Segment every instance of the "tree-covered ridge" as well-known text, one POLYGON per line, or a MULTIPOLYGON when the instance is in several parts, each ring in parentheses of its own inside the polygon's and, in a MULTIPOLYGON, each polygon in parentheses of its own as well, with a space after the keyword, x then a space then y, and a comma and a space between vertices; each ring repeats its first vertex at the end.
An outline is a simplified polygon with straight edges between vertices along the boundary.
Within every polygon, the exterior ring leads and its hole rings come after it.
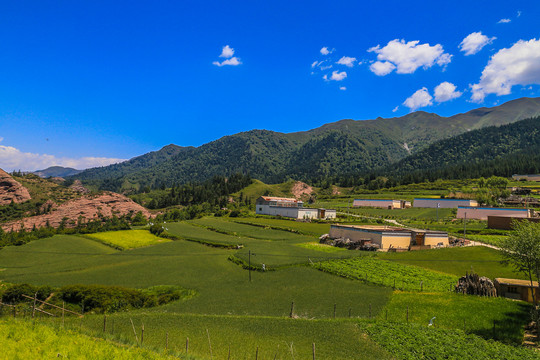
MULTIPOLYGON (((307 181, 314 181, 346 174, 365 174, 401 159, 411 152, 416 153, 436 141, 485 126, 506 124, 529 117, 540 115, 540 99, 521 98, 493 108, 482 108, 448 118, 420 111, 396 118, 359 121, 345 120, 327 124, 312 130, 287 134, 265 130, 253 130, 224 137, 196 148, 192 147, 183 148, 173 145, 119 164, 88 170, 74 177, 82 180, 85 185, 104 190, 119 191, 138 191, 147 186, 154 189, 197 181, 205 181, 216 175, 227 176, 237 173, 248 174, 267 183, 279 183, 291 178, 307 181)), ((513 145, 509 142, 501 151, 511 149, 513 145)), ((414 164, 405 171, 415 169, 414 164)))
POLYGON ((378 173, 400 178, 406 183, 418 180, 433 180, 439 178, 447 178, 451 179, 485 177, 494 175, 501 176, 510 176, 515 173, 537 173, 540 169, 540 158, 539 154, 540 146, 540 117, 535 117, 499 127, 494 126, 472 131, 452 138, 439 141, 391 166, 387 167, 378 173))

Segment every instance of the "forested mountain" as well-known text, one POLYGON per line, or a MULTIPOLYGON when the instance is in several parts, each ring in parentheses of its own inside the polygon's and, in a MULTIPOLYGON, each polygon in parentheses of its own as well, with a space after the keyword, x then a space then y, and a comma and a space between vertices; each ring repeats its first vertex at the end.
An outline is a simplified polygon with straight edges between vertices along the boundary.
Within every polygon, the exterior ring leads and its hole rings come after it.
POLYGON ((58 166, 53 166, 46 169, 33 172, 35 174, 39 176, 44 178, 53 177, 65 177, 75 175, 83 171, 81 170, 77 170, 77 169, 58 166))
POLYGON ((287 134, 264 130, 254 130, 224 137, 196 148, 170 145, 158 151, 143 155, 120 164, 87 170, 75 176, 88 185, 107 190, 122 191, 147 187, 154 188, 210 179, 215 175, 226 176, 236 173, 248 174, 267 183, 280 182, 290 178, 301 180, 314 180, 336 175, 365 173, 402 159, 411 153, 416 153, 435 141, 453 136, 486 126, 506 124, 530 117, 540 115, 540 98, 520 98, 493 108, 482 108, 449 117, 419 111, 397 118, 356 121, 352 120, 343 120, 308 131, 287 134))
POLYGON ((397 178, 399 182, 415 182, 440 178, 452 179, 494 176, 510 176, 516 173, 538 173, 540 169, 540 117, 535 117, 507 125, 487 127, 450 138, 438 141, 396 163, 377 171, 378 174, 397 178))

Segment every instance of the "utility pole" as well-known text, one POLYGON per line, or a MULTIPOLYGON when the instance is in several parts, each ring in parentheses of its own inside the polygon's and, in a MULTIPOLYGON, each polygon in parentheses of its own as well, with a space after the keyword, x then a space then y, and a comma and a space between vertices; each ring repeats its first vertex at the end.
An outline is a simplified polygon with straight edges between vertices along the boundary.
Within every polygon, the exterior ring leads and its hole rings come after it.
POLYGON ((437 217, 437 224, 439 221, 439 211, 440 203, 437 203, 437 211, 436 209, 437 217))
POLYGON ((250 283, 251 281, 251 254, 251 250, 249 250, 248 255, 248 262, 249 278, 250 283))
POLYGON ((466 235, 466 226, 467 216, 467 212, 465 212, 464 215, 464 238, 466 235))

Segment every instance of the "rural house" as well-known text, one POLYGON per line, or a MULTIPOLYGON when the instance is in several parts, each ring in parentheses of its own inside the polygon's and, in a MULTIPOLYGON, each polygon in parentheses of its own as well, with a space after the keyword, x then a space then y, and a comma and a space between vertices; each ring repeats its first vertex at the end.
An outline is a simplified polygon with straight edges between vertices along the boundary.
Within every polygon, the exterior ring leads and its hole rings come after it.
POLYGON ((458 208, 456 218, 461 219, 468 219, 487 220, 489 216, 505 216, 517 218, 528 218, 532 217, 533 211, 529 209, 521 208, 500 208, 478 207, 474 207, 460 206, 458 208))
POLYGON ((424 208, 457 208, 460 206, 469 206, 473 207, 478 206, 477 200, 461 199, 453 199, 431 198, 415 198, 413 203, 413 207, 424 208))
POLYGON ((511 176, 514 180, 519 181, 523 180, 526 181, 536 181, 536 182, 540 181, 540 174, 535 174, 521 175, 515 174, 511 176))
POLYGON ((509 298, 517 300, 522 300, 533 304, 533 298, 532 294, 533 290, 537 299, 540 295, 540 289, 537 281, 533 281, 533 286, 531 289, 531 282, 527 280, 513 279, 500 278, 496 278, 494 282, 497 292, 500 296, 509 298))
POLYGON ((303 202, 299 200, 292 198, 261 196, 256 201, 256 213, 258 214, 287 217, 297 219, 332 219, 336 218, 336 210, 327 209, 305 208, 303 206, 303 202))
POLYGON ((372 207, 388 209, 399 209, 403 208, 410 207, 411 203, 401 200, 377 199, 355 199, 353 202, 353 207, 372 207))
POLYGON ((438 231, 413 229, 407 229, 398 227, 384 226, 374 226, 364 225, 360 226, 350 225, 331 225, 329 237, 333 239, 342 238, 347 238, 354 242, 359 242, 365 244, 377 244, 380 250, 387 251, 390 249, 405 250, 409 250, 412 246, 425 247, 445 247, 449 244, 447 232, 438 231))

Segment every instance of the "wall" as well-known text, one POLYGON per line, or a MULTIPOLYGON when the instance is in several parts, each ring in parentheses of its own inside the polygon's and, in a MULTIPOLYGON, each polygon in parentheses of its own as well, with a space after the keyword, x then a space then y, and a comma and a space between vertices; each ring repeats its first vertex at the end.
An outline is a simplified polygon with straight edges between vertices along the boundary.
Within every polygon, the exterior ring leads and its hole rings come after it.
POLYGON ((530 217, 530 211, 527 209, 520 209, 498 208, 480 208, 462 207, 458 207, 456 218, 460 219, 464 219, 466 214, 467 219, 487 220, 489 216, 510 216, 518 218, 526 218, 530 217))
POLYGON ((512 221, 515 220, 535 222, 540 222, 540 218, 519 218, 511 216, 497 216, 489 215, 487 219, 488 223, 488 229, 497 229, 512 230, 512 221))
POLYGON ((457 199, 430 199, 418 198, 413 201, 413 207, 426 208, 437 208, 437 204, 440 204, 439 208, 458 208, 458 206, 478 206, 478 204, 475 200, 457 199))
POLYGON ((370 207, 383 208, 388 209, 389 207, 394 208, 401 208, 401 201, 397 200, 374 199, 355 199, 353 202, 353 207, 370 207))
POLYGON ((426 245, 430 245, 433 247, 437 246, 438 244, 442 242, 444 247, 445 247, 449 246, 449 242, 448 235, 431 234, 427 233, 425 234, 424 243, 426 245))

